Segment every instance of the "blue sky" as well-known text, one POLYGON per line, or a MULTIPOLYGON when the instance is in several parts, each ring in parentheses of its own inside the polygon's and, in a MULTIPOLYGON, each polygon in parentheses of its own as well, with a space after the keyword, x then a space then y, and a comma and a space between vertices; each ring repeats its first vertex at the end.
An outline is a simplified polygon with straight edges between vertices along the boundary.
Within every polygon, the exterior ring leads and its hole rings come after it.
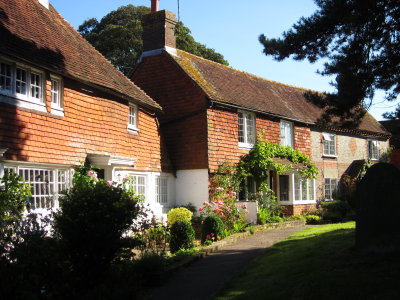
MULTIPOLYGON (((191 31, 196 40, 224 55, 232 67, 271 80, 291 85, 319 91, 333 91, 329 83, 333 78, 325 77, 315 74, 317 70, 322 68, 322 63, 312 64, 305 62, 300 62, 289 59, 282 62, 277 62, 262 53, 262 46, 258 41, 258 36, 263 33, 268 37, 279 37, 283 31, 287 30, 301 17, 311 15, 317 8, 312 0, 287 0, 283 1, 269 0, 254 0, 250 1, 236 0, 179 0, 180 7, 179 14, 180 19, 191 31)), ((123 5, 150 6, 151 0, 129 1, 125 0, 50 0, 51 3, 68 22, 76 28, 85 20, 93 17, 100 19, 109 12, 123 5)), ((381 113, 394 110, 396 103, 383 101, 383 93, 377 93, 374 106, 370 109, 370 113, 379 120, 383 119, 381 113)), ((159 0, 160 10, 166 9, 178 15, 178 0, 159 0)))

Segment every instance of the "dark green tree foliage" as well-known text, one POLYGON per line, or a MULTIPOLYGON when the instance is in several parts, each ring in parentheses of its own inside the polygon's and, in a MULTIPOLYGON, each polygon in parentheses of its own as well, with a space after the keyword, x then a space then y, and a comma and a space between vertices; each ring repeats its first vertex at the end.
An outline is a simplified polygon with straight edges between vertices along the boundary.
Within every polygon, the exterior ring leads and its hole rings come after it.
POLYGON ((307 18, 302 18, 289 30, 283 33, 283 37, 278 39, 274 38, 270 39, 263 35, 258 38, 264 46, 264 54, 273 56, 278 62, 289 57, 299 60, 307 59, 312 63, 320 59, 327 59, 321 74, 325 75, 336 75, 336 81, 334 85, 337 89, 337 93, 327 95, 322 106, 329 104, 335 104, 340 110, 331 112, 339 114, 343 111, 349 111, 362 104, 366 107, 365 101, 373 98, 375 90, 380 89, 386 91, 386 99, 395 100, 400 92, 400 2, 396 0, 314 0, 319 8, 313 15, 307 18))
MULTIPOLYGON (((99 21, 94 18, 87 20, 79 26, 78 30, 83 36, 87 40, 115 66, 127 76, 131 73, 142 51, 142 27, 141 22, 142 16, 150 13, 150 8, 143 6, 138 6, 129 5, 122 6, 116 10, 111 12, 105 16, 99 21)), ((205 58, 227 65, 229 63, 220 54, 202 44, 196 42, 190 34, 190 30, 184 26, 182 22, 179 22, 177 28, 177 48, 205 58)))

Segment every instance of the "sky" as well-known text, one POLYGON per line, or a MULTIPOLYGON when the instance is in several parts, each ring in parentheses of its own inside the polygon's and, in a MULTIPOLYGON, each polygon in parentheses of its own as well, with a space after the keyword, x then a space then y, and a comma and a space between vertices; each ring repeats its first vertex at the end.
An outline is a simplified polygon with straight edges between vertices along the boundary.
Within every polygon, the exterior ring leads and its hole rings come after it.
MULTIPOLYGON (((248 72, 269 80, 322 92, 330 92, 335 90, 329 83, 335 78, 318 75, 317 70, 322 70, 322 63, 311 64, 306 61, 295 61, 291 59, 287 59, 282 62, 277 62, 262 53, 263 48, 258 39, 259 35, 263 34, 270 38, 279 37, 302 17, 308 17, 316 11, 317 7, 312 0, 254 0, 248 1, 236 0, 159 0, 159 10, 165 9, 175 13, 178 18, 178 1, 179 1, 179 19, 190 29, 195 40, 221 53, 233 68, 248 72)), ((148 0, 50 0, 50 2, 67 21, 76 28, 86 20, 93 17, 99 20, 108 13, 124 5, 145 6, 150 7, 152 1, 148 0)), ((390 102, 384 101, 382 92, 377 92, 373 105, 369 111, 377 120, 382 120, 382 113, 394 110, 398 102, 390 102)))

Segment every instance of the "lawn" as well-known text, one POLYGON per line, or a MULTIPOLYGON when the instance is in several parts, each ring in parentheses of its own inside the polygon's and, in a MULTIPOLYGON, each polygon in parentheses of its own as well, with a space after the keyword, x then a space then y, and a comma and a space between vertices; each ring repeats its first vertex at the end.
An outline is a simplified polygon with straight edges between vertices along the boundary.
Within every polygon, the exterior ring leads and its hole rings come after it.
POLYGON ((309 228, 304 230, 273 246, 251 264, 245 271, 228 283, 215 299, 221 300, 234 299, 383 299, 400 299, 400 255, 369 255, 357 252, 354 247, 355 222, 339 224, 333 224, 309 228))

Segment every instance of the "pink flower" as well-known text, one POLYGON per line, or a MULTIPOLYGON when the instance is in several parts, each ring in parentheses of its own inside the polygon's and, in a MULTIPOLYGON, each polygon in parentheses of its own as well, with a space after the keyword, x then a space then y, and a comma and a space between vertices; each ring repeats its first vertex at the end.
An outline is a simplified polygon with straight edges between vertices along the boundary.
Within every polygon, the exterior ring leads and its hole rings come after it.
POLYGON ((217 186, 216 191, 222 191, 225 189, 222 187, 218 187, 217 186))
POLYGON ((236 192, 231 191, 230 193, 229 191, 229 196, 236 196, 236 192))
POLYGON ((247 204, 243 204, 242 207, 243 209, 247 209, 247 207, 248 209, 247 204))
POLYGON ((204 210, 205 209, 201 207, 198 209, 200 212, 204 210))
POLYGON ((111 181, 106 181, 106 185, 111 186, 113 185, 113 182, 111 181))

